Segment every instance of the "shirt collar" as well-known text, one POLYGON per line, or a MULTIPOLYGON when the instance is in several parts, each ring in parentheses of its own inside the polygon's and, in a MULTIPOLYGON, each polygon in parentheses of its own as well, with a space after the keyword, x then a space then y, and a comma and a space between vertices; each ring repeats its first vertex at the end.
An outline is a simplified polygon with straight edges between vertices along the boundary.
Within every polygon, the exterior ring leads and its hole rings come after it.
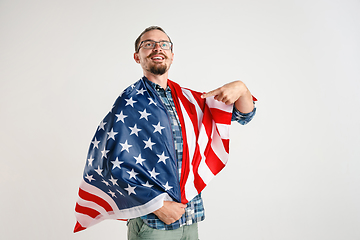
MULTIPOLYGON (((160 85, 153 82, 149 80, 144 76, 143 79, 147 81, 149 83, 150 83, 151 86, 157 91, 163 90, 163 89, 160 85)), ((166 89, 164 90, 166 91, 171 92, 171 90, 169 86, 167 85, 166 89)))

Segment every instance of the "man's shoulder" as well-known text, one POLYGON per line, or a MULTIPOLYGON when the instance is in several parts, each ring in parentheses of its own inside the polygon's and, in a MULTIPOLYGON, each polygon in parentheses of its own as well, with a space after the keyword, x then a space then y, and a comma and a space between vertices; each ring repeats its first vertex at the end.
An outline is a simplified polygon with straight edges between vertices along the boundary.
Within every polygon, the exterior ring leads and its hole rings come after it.
POLYGON ((120 107, 120 111, 124 106, 125 105, 121 103, 126 103, 132 106, 136 102, 135 97, 139 92, 143 91, 141 88, 141 79, 139 80, 125 88, 119 95, 116 99, 114 104, 112 108, 117 112, 120 107))
POLYGON ((136 90, 141 91, 141 79, 139 80, 125 88, 122 92, 119 97, 129 96, 133 94, 134 92, 136 95, 136 90))

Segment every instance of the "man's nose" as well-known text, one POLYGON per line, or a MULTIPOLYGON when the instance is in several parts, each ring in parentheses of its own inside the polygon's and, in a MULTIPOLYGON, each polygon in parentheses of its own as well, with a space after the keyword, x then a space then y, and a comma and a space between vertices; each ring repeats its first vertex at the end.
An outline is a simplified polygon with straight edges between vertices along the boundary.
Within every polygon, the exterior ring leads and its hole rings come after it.
POLYGON ((162 51, 162 47, 161 49, 160 44, 159 42, 156 42, 154 48, 154 50, 159 51, 159 50, 162 51))

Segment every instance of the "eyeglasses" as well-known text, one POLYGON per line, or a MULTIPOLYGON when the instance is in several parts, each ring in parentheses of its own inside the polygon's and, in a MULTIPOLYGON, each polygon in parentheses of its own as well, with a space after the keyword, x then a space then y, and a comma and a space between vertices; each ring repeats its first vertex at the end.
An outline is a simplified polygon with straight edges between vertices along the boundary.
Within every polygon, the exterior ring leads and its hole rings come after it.
POLYGON ((156 45, 156 43, 158 43, 160 47, 164 50, 172 50, 172 42, 166 41, 157 41, 149 40, 145 40, 140 43, 138 51, 142 46, 145 49, 154 49, 156 45))

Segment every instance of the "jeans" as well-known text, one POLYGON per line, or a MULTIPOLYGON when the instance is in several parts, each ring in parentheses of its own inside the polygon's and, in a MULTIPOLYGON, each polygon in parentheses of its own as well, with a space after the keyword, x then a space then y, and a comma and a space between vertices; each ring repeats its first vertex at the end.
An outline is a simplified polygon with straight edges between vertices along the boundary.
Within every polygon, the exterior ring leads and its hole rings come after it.
POLYGON ((129 220, 128 225, 128 240, 163 240, 161 239, 168 240, 198 240, 198 228, 197 223, 190 225, 185 225, 177 229, 173 230, 160 230, 151 228, 145 224, 141 218, 137 218, 129 220))

